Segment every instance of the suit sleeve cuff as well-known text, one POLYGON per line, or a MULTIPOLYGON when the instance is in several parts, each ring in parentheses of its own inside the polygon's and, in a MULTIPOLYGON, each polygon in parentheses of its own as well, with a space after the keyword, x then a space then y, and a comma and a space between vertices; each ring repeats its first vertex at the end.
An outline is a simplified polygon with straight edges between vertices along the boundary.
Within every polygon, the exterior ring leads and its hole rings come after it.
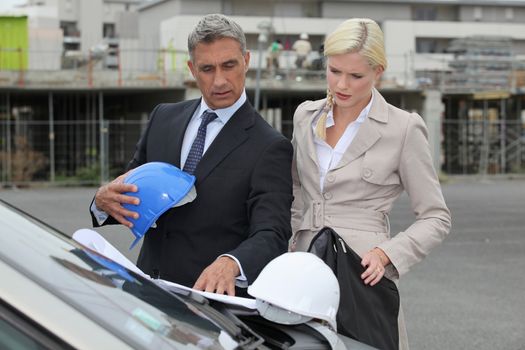
POLYGON ((95 201, 93 201, 90 209, 94 216, 100 226, 103 225, 109 216, 107 213, 98 209, 95 204, 95 201))

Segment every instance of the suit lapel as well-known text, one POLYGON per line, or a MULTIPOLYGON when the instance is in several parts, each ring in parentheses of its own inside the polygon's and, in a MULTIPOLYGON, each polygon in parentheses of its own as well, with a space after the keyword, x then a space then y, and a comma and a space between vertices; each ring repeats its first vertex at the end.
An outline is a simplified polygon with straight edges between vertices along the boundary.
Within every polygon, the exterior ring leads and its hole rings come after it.
POLYGON ((170 119, 171 121, 170 128, 172 137, 167 142, 168 151, 170 163, 180 168, 181 168, 181 153, 182 145, 186 129, 196 109, 200 103, 200 99, 196 99, 198 100, 193 101, 185 106, 180 113, 180 117, 178 116, 174 116, 170 119))
POLYGON ((248 139, 246 130, 255 123, 255 112, 248 101, 240 107, 222 129, 204 154, 197 167, 195 173, 198 182, 202 182, 224 158, 248 139))

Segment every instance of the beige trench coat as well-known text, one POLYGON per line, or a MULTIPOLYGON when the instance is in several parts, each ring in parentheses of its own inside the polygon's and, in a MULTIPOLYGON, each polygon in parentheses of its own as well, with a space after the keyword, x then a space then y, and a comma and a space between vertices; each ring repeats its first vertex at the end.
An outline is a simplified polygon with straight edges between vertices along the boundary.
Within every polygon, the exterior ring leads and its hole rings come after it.
MULTIPOLYGON (((336 167, 327 173, 322 193, 319 184, 319 170, 312 126, 313 121, 322 111, 327 100, 306 101, 297 108, 294 117, 294 161, 293 165, 294 199, 292 210, 292 250, 307 250, 312 237, 324 226, 330 226, 361 256, 374 247, 380 247, 393 263, 386 268, 386 276, 395 281, 429 253, 431 249, 440 243, 449 232, 451 224, 450 212, 445 203, 433 164, 427 138, 427 130, 423 120, 418 114, 406 112, 387 103, 378 91, 373 89, 374 99, 369 113, 351 144, 336 167), (409 196, 412 209, 416 216, 415 222, 404 231, 391 236, 388 217, 394 202, 405 189, 409 196)), ((404 323, 400 312, 400 349, 408 348, 404 323)))

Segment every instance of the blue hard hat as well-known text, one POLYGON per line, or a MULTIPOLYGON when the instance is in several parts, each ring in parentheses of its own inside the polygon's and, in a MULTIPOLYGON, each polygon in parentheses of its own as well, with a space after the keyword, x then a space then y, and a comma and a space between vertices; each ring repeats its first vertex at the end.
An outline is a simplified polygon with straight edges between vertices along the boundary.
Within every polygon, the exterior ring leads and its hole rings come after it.
POLYGON ((136 212, 140 215, 138 219, 127 217, 128 220, 134 224, 131 230, 136 238, 130 247, 131 250, 141 238, 145 235, 148 230, 163 213, 177 204, 189 194, 193 187, 195 181, 195 177, 170 164, 161 162, 150 162, 142 165, 132 170, 124 179, 124 183, 137 185, 138 192, 126 192, 125 195, 136 197, 140 199, 140 205, 128 204, 123 204, 123 208, 136 212))

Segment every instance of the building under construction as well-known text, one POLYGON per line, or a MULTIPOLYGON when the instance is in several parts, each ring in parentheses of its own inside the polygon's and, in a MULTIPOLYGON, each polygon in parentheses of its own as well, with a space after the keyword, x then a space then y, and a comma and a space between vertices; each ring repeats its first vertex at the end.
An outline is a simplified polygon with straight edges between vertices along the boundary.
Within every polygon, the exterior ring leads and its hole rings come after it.
POLYGON ((429 129, 429 138, 436 168, 450 174, 493 174, 522 172, 525 165, 524 115, 522 106, 525 77, 520 58, 525 54, 525 29, 521 15, 525 8, 525 2, 510 7, 501 5, 474 6, 467 1, 449 2, 379 1, 257 1, 219 1, 160 0, 144 3, 138 0, 40 0, 28 2, 27 14, 10 14, 0 18, 0 183, 7 184, 40 181, 59 183, 95 183, 108 180, 120 173, 131 156, 150 112, 157 103, 175 102, 200 96, 185 63, 188 57, 185 47, 185 37, 196 21, 205 13, 220 12, 233 17, 245 30, 252 56, 246 84, 248 96, 268 122, 287 136, 292 137, 292 118, 296 106, 304 100, 325 97, 326 84, 319 51, 312 50, 305 68, 294 67, 295 55, 287 43, 293 42, 303 32, 308 33, 314 49, 321 44, 325 35, 341 21, 340 14, 350 11, 358 16, 375 18, 384 29, 389 66, 378 88, 389 102, 404 109, 418 112, 425 120, 429 129), (266 41, 278 37, 285 44, 277 69, 266 66, 266 48, 260 29, 266 27, 266 41), (513 30, 513 37, 495 37, 505 25, 497 22, 514 22, 523 30, 513 30), (457 38, 457 32, 481 34, 457 38))
POLYGON ((523 168, 524 146, 523 124, 525 116, 522 112, 523 97, 521 90, 524 86, 522 79, 523 68, 515 57, 511 38, 494 36, 473 36, 454 40, 448 49, 455 56, 449 63, 451 72, 444 83, 446 94, 444 98, 446 105, 446 120, 444 124, 444 152, 445 162, 443 170, 449 173, 482 174, 510 173, 519 171, 523 168))

